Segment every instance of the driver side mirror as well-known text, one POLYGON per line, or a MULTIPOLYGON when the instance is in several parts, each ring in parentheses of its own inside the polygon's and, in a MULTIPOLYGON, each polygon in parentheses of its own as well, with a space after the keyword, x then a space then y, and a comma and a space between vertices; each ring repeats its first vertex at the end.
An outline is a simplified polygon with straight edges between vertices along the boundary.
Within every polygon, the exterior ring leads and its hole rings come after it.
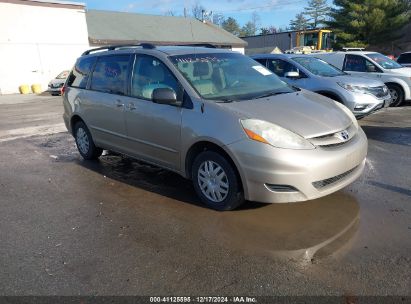
POLYGON ((287 72, 283 75, 287 78, 296 79, 300 78, 300 76, 299 72, 293 71, 289 71, 291 72, 287 72))
POLYGON ((373 65, 367 65, 366 69, 368 73, 369 72, 377 72, 377 70, 375 66, 373 65))
POLYGON ((169 88, 157 88, 153 90, 152 97, 153 102, 160 104, 165 104, 175 106, 181 106, 182 102, 177 100, 177 98, 176 94, 174 90, 169 88))

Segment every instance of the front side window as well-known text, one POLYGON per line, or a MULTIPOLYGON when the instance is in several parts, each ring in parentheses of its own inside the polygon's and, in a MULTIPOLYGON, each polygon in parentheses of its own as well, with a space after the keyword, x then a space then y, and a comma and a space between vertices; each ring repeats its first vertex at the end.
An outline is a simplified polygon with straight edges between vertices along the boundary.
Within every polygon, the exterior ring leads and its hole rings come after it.
POLYGON ((344 69, 344 71, 361 72, 380 72, 380 69, 377 67, 371 62, 364 57, 363 56, 355 55, 346 55, 344 69))
POLYGON ((403 64, 407 64, 411 63, 411 53, 405 53, 401 55, 400 55, 397 61, 398 63, 403 64))
POLYGON ((282 81, 269 70, 252 59, 243 55, 234 53, 199 53, 195 54, 191 54, 172 56, 169 58, 177 68, 202 98, 217 101, 237 101, 258 98, 266 94, 287 93, 293 92, 296 90, 282 81))
POLYGON ((108 93, 123 95, 125 94, 127 77, 129 62, 129 55, 115 55, 113 56, 103 56, 99 57, 92 75, 91 84, 91 89, 97 91, 108 93))
POLYGON ((281 77, 285 77, 285 74, 289 72, 299 72, 298 68, 296 67, 292 64, 286 61, 279 59, 272 59, 268 60, 268 68, 278 76, 281 77))
POLYGON ((315 75, 326 77, 333 77, 342 75, 346 75, 342 71, 322 60, 314 57, 309 57, 305 56, 307 57, 293 57, 292 60, 293 60, 301 65, 315 75))
POLYGON ((168 88, 174 90, 177 95, 177 99, 181 101, 181 90, 178 81, 169 69, 161 61, 154 57, 150 56, 137 56, 136 59, 133 70, 131 92, 131 96, 148 100, 152 100, 153 91, 158 88, 168 88))
POLYGON ((379 53, 370 53, 372 54, 367 54, 367 58, 368 57, 385 69, 393 69, 402 68, 402 66, 393 60, 379 53))
POLYGON ((69 76, 68 79, 67 85, 71 87, 84 88, 82 89, 86 88, 89 76, 92 68, 96 60, 96 57, 83 57, 85 58, 81 58, 76 62, 75 66, 69 76))

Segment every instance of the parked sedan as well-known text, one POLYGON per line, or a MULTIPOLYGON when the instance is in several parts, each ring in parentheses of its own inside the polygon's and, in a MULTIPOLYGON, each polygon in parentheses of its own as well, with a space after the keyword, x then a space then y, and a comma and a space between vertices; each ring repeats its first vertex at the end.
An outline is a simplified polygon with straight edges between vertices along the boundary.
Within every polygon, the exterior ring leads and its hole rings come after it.
POLYGON ((59 74, 53 79, 49 82, 48 87, 48 92, 50 92, 52 96, 53 95, 59 95, 61 94, 61 90, 70 72, 71 71, 66 70, 64 71, 63 71, 59 74))
POLYGON ((313 91, 342 103, 350 109, 358 119, 370 114, 382 108, 390 105, 391 99, 387 86, 380 81, 376 80, 350 76, 333 66, 320 59, 311 56, 301 55, 269 54, 263 55, 255 55, 252 58, 264 65, 278 76, 284 81, 291 85, 313 91))

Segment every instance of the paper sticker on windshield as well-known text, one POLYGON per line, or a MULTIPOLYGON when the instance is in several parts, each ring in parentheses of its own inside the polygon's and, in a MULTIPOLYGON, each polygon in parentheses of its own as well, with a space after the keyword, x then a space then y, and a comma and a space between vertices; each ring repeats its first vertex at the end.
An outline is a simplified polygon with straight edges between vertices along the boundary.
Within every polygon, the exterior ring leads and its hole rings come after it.
POLYGON ((262 66, 255 66, 251 67, 253 68, 260 73, 265 76, 273 74, 272 73, 272 72, 262 66))

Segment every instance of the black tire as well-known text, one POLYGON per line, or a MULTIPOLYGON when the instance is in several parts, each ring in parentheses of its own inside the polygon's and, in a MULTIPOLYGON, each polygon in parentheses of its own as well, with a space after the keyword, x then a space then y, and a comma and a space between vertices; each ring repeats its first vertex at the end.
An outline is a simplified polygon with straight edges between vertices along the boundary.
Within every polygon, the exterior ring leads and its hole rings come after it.
POLYGON ((387 84, 387 86, 389 90, 392 97, 392 99, 394 95, 395 99, 395 100, 393 99, 390 105, 390 107, 397 107, 401 105, 404 101, 404 92, 400 85, 394 84, 387 84))
MULTIPOLYGON (((245 202, 244 196, 240 180, 234 168, 227 159, 215 151, 204 151, 195 158, 192 168, 192 179, 195 190, 197 194, 205 205, 210 208, 221 211, 231 210, 235 209, 245 202), (202 183, 199 176, 203 177, 199 171, 210 162, 211 162, 216 170, 218 165, 222 170, 216 172, 215 175, 224 176, 223 183, 228 185, 226 193, 219 198, 215 195, 218 191, 212 191, 218 201, 214 201, 203 192, 207 192, 207 190, 202 190, 200 183, 202 183)), ((218 180, 218 176, 214 176, 214 180, 218 180)))
POLYGON ((75 124, 74 129, 74 136, 77 147, 78 150, 82 157, 87 160, 93 160, 98 159, 101 155, 103 151, 103 149, 96 147, 93 140, 90 132, 85 123, 81 121, 80 121, 75 124), (81 142, 81 137, 84 141, 88 141, 88 145, 83 144, 86 142, 81 142))

